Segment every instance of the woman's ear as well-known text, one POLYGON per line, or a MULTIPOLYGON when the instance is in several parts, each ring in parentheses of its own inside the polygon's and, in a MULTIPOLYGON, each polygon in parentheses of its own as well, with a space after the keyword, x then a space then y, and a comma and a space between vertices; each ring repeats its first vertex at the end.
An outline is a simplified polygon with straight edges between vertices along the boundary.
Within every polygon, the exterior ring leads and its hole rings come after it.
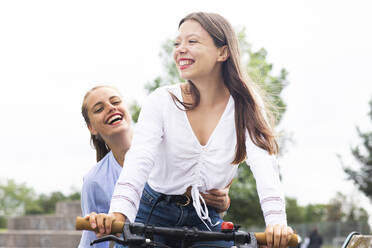
POLYGON ((219 62, 223 62, 227 60, 229 56, 229 50, 227 46, 228 45, 225 45, 223 46, 217 49, 219 49, 219 55, 218 60, 219 62))

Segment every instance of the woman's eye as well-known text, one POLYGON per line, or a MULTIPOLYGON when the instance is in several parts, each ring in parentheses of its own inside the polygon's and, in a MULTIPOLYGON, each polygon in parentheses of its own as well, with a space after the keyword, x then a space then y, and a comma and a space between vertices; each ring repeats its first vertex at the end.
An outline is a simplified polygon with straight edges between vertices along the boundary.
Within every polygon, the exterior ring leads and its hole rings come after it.
POLYGON ((99 108, 95 110, 94 109, 94 113, 98 113, 102 111, 103 109, 103 107, 101 107, 99 108))
POLYGON ((111 104, 115 105, 118 105, 122 102, 120 101, 116 101, 111 104))
POLYGON ((173 46, 174 44, 174 48, 175 47, 179 46, 180 43, 178 42, 174 42, 173 46))
POLYGON ((197 40, 189 40, 189 43, 197 43, 197 40))

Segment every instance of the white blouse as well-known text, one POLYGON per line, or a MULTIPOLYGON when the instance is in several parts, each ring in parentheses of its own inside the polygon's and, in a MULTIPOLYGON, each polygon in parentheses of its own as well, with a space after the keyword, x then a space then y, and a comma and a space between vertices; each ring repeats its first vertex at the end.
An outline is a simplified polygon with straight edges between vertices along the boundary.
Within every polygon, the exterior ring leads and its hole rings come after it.
MULTIPOLYGON (((236 140, 234 99, 230 96, 228 103, 218 123, 206 145, 202 146, 195 135, 188 120, 186 112, 181 110, 176 106, 169 93, 170 91, 182 101, 181 86, 178 84, 159 88, 148 96, 143 106, 135 129, 131 148, 127 153, 121 174, 116 184, 111 203, 110 212, 119 212, 125 215, 130 221, 134 222, 142 193, 146 181, 155 191, 166 194, 183 194, 189 186, 192 186, 191 192, 195 209, 202 220, 208 220, 208 211, 199 192, 205 192, 212 189, 224 189, 234 177, 239 165, 232 165, 235 155, 236 140)), ((254 175, 261 206, 266 224, 286 224, 285 203, 279 176, 276 158, 254 144, 246 131, 246 145, 247 157, 246 161, 254 175)))

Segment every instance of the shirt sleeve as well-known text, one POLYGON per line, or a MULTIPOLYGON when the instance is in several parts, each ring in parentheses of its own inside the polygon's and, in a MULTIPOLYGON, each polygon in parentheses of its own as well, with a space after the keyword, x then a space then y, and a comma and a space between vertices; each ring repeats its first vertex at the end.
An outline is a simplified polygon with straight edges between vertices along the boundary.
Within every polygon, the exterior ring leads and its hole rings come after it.
POLYGON ((155 158, 159 148, 159 146, 163 138, 163 109, 165 101, 170 94, 163 88, 159 88, 149 95, 143 105, 135 128, 131 147, 127 153, 124 163, 123 169, 116 184, 112 198, 109 212, 118 212, 123 214, 128 218, 130 222, 134 222, 138 209, 140 200, 145 183, 154 164, 155 158))
POLYGON ((250 168, 255 178, 257 187, 258 194, 266 225, 271 224, 287 224, 285 208, 285 201, 282 186, 279 177, 279 169, 276 157, 274 155, 270 155, 267 151, 255 145, 252 141, 247 130, 246 135, 246 143, 247 159, 246 161, 250 168))
MULTIPOLYGON (((81 203, 82 215, 85 216, 93 212, 98 212, 96 213, 102 212, 97 203, 98 196, 101 195, 102 190, 100 186, 95 182, 89 179, 84 180, 81 197, 81 203)), ((96 234, 92 231, 83 231, 81 239, 78 248, 109 248, 109 242, 105 242, 97 244, 90 246, 90 242, 97 239, 96 234)))

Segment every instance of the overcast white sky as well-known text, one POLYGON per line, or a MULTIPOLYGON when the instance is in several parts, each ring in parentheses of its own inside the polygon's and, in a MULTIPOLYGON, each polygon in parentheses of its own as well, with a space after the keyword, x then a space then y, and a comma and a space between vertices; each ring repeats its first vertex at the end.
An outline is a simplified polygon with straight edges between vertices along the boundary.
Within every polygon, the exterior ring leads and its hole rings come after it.
POLYGON ((290 84, 283 93, 283 98, 289 106, 280 127, 292 134, 295 143, 287 147, 287 152, 281 159, 283 182, 287 195, 298 199, 301 204, 314 203, 326 203, 339 191, 351 195, 371 212, 371 205, 346 178, 336 154, 342 155, 346 163, 358 168, 350 153, 350 147, 360 143, 355 128, 358 124, 364 130, 372 130, 368 115, 368 102, 372 97, 371 61, 372 57, 372 2, 366 0, 342 1, 274 1, 263 0, 221 1, 78 1, 28 1, 11 0, 0 2, 0 101, 1 111, 0 152, 2 159, 0 166, 0 179, 14 179, 19 183, 23 182, 41 192, 61 191, 68 193, 74 188, 80 190, 83 176, 95 163, 95 153, 89 144, 89 134, 80 113, 82 99, 86 91, 97 84, 114 84, 121 90, 127 102, 144 99, 143 85, 162 73, 161 61, 158 56, 161 44, 168 38, 174 38, 179 20, 190 12, 197 11, 217 12, 225 17, 236 27, 245 27, 248 39, 256 49, 263 47, 268 51, 268 61, 274 64, 275 72, 285 67, 288 71, 290 84))

